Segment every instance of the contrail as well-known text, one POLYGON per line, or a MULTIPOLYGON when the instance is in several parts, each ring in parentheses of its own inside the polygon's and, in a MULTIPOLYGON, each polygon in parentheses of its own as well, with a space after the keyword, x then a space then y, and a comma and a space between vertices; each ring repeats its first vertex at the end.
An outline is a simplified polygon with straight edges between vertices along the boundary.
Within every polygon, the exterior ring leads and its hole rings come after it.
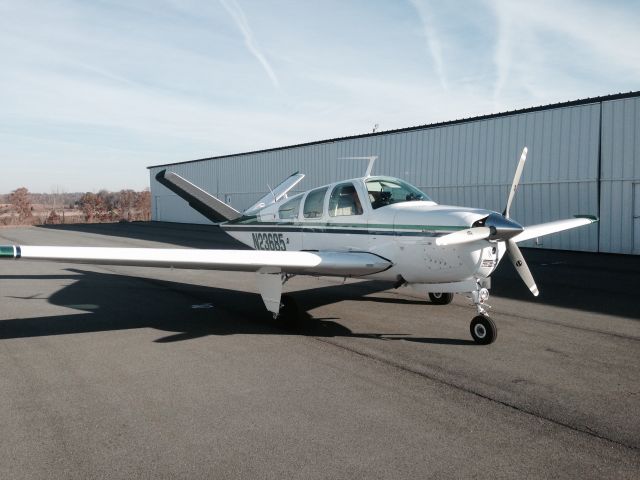
POLYGON ((431 12, 428 11, 428 6, 417 0, 409 0, 418 13, 423 27, 423 32, 427 41, 427 45, 433 60, 436 73, 441 84, 444 89, 448 91, 448 85, 446 79, 442 54, 442 48, 431 19, 431 12))
POLYGON ((246 46, 253 55, 260 63, 273 83, 275 87, 279 88, 279 81, 271 66, 256 44, 251 30, 245 15, 239 4, 234 0, 219 0, 222 5, 232 17, 236 25, 244 36, 246 46))

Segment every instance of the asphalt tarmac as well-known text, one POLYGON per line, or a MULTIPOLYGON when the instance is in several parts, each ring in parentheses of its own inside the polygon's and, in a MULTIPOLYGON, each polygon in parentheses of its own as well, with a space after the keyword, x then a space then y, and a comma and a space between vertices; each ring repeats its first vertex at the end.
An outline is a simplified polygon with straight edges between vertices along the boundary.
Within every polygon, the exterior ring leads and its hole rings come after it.
MULTIPOLYGON (((492 281, 491 314, 499 329, 498 342, 484 347, 472 343, 468 325, 476 310, 459 294, 449 306, 436 306, 383 282, 295 277, 285 285, 305 313, 299 330, 286 330, 268 316, 255 289, 253 274, 0 260, 0 478, 214 478, 218 479, 411 478, 640 478, 640 257, 523 250, 542 295, 532 298, 507 261, 502 263, 492 281)), ((0 244, 225 248, 240 247, 214 227, 151 223, 0 229, 0 244)))

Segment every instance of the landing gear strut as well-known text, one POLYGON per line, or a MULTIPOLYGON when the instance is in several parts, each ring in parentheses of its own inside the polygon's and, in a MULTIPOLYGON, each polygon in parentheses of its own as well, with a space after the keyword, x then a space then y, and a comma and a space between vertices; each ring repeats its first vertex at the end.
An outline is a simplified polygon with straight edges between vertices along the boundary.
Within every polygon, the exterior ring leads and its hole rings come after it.
POLYGON ((490 308, 490 306, 485 303, 489 296, 489 292, 487 288, 481 288, 479 284, 477 290, 472 293, 472 299, 477 309, 478 315, 473 318, 470 324, 470 332, 473 340, 480 345, 487 345, 493 343, 497 338, 497 328, 494 322, 489 317, 484 307, 490 308))

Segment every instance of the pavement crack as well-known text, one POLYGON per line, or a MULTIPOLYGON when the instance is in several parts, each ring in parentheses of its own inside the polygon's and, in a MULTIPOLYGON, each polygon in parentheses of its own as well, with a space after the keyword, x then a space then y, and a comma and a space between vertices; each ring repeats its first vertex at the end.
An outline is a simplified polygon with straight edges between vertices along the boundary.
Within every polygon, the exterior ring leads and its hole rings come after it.
POLYGON ((539 322, 569 329, 599 334, 617 338, 627 340, 639 342, 640 338, 632 335, 626 335, 598 329, 580 326, 566 324, 561 322, 547 319, 530 317, 525 316, 514 313, 501 313, 500 315, 528 321, 539 322))
POLYGON ((575 432, 583 434, 635 451, 640 451, 640 447, 628 444, 609 438, 586 426, 573 425, 569 423, 563 422, 530 410, 525 409, 515 404, 489 396, 458 384, 420 370, 412 368, 404 364, 350 347, 334 342, 322 337, 313 337, 315 340, 349 352, 358 355, 367 359, 376 361, 411 374, 419 376, 460 391, 516 411, 522 414, 534 417, 541 420, 547 421, 555 425, 566 428, 575 432))

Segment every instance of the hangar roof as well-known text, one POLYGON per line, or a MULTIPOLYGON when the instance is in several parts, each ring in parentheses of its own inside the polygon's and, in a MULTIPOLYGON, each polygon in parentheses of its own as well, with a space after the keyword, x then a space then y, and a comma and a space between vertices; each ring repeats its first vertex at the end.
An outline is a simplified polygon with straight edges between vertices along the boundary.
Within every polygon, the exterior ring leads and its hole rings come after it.
POLYGON ((575 100, 540 106, 526 108, 485 115, 435 123, 389 130, 372 133, 367 133, 321 140, 265 149, 210 157, 179 162, 154 165, 147 167, 148 169, 166 166, 184 164, 254 154, 262 153, 333 142, 337 141, 354 139, 406 132, 446 126, 475 121, 490 119, 559 108, 577 106, 595 103, 636 97, 640 97, 640 91, 633 91, 626 93, 621 93, 575 100))

